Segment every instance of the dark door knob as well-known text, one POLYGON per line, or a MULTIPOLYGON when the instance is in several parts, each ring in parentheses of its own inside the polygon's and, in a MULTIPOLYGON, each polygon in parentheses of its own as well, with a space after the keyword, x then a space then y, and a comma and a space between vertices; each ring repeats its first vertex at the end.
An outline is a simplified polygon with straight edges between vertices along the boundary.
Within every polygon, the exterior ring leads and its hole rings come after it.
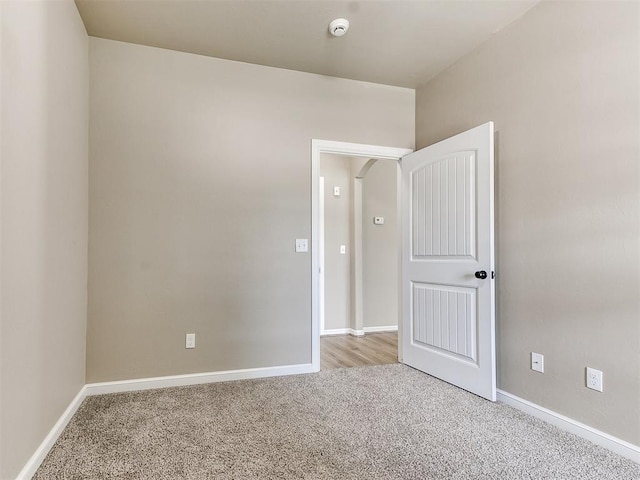
POLYGON ((479 279, 486 279, 487 277, 487 272, 483 270, 479 271, 476 271, 475 273, 475 277, 479 279))

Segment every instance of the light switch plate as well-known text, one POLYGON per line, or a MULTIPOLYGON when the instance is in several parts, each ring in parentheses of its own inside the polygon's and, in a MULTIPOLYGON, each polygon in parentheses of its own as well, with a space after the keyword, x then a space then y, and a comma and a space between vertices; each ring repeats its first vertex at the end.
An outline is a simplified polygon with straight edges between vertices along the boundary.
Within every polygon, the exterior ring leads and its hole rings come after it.
POLYGON ((541 373, 544 373, 544 357, 543 355, 538 353, 532 352, 531 355, 531 369, 535 371, 537 371, 541 373))
POLYGON ((308 252, 308 239, 296 239, 295 244, 295 250, 297 253, 301 253, 308 252))
POLYGON ((341 195, 341 188, 339 186, 335 186, 334 189, 334 193, 332 194, 337 197, 341 195))

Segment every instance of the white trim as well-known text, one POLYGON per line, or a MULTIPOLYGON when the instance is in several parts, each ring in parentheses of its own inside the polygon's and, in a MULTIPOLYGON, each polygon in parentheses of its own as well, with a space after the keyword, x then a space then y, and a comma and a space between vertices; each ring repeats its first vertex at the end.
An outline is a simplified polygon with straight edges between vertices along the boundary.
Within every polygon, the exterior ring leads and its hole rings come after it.
POLYGON ((319 268, 318 272, 319 278, 319 307, 320 329, 322 335, 325 330, 325 239, 324 241, 325 233, 325 179, 322 175, 319 179, 319 233, 319 268))
MULTIPOLYGON (((363 189, 362 178, 352 178, 352 186, 353 190, 352 201, 352 222, 351 226, 353 246, 352 251, 352 273, 351 277, 352 299, 353 304, 351 310, 352 314, 351 325, 355 330, 361 330, 363 326, 364 309, 363 276, 363 189)), ((371 163, 371 160, 366 163, 371 163)))
POLYGON ((594 443, 635 462, 640 464, 640 447, 613 436, 570 418, 543 407, 502 390, 497 389, 497 400, 512 407, 542 420, 570 433, 594 443))
POLYGON ((341 335, 350 334, 352 330, 351 328, 340 328, 336 329, 328 329, 324 330, 321 332, 321 336, 328 336, 341 335))
POLYGON ((322 336, 343 335, 348 334, 354 336, 362 336, 368 333, 391 332, 398 331, 398 325, 394 325, 390 326, 384 326, 364 327, 361 329, 343 328, 322 330, 321 335, 322 336))
POLYGON ((394 332, 398 331, 398 325, 392 325, 388 326, 380 326, 364 327, 363 329, 365 334, 366 333, 390 332, 394 332))
POLYGON ((86 386, 83 386, 79 392, 74 398, 39 446, 35 452, 27 462, 16 478, 16 480, 27 480, 32 478, 63 431, 87 395, 86 390, 86 386))
POLYGON ((172 387, 203 384, 229 381, 301 374, 315 372, 311 364, 292 365, 233 370, 158 377, 127 380, 87 384, 85 387, 88 395, 97 395, 113 393, 145 390, 172 387))
POLYGON ((402 297, 403 279, 402 270, 403 254, 402 247, 403 243, 402 238, 402 224, 403 220, 401 208, 402 204, 402 159, 398 162, 397 181, 396 187, 397 197, 397 202, 400 207, 397 217, 396 228, 400 235, 398 238, 397 261, 398 268, 397 279, 398 303, 397 301, 398 329, 397 341, 398 349, 398 363, 404 363, 403 346, 403 330, 401 326, 403 319, 403 302, 402 297))
MULTIPOLYGON (((315 372, 320 371, 320 336, 319 307, 319 254, 318 249, 319 233, 318 229, 319 213, 318 199, 319 195, 319 176, 320 154, 325 153, 357 157, 363 157, 398 161, 405 155, 412 153, 412 149, 379 146, 312 139, 311 144, 311 215, 312 219, 311 232, 312 274, 311 284, 312 288, 312 327, 311 331, 312 357, 312 367, 315 372)), ((402 345, 398 344, 398 356, 402 359, 402 345)), ((358 335, 359 331, 355 331, 358 335)))
POLYGON ((379 159, 398 160, 403 156, 413 152, 412 149, 401 148, 361 144, 344 142, 323 140, 317 139, 312 139, 312 149, 318 153, 324 153, 342 155, 354 157, 366 157, 379 159))

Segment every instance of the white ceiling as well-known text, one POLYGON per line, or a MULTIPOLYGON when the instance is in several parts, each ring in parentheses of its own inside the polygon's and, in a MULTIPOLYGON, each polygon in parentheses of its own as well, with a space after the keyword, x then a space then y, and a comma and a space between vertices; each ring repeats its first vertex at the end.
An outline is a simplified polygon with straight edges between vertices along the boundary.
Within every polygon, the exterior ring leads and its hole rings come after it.
POLYGON ((371 82, 414 88, 424 83, 519 17, 536 4, 538 0, 443 0, 367 0, 355 1, 333 0, 75 0, 89 35, 104 38, 245 62, 371 82), (350 31, 343 38, 332 37, 328 32, 329 21, 343 16, 351 22, 350 31))

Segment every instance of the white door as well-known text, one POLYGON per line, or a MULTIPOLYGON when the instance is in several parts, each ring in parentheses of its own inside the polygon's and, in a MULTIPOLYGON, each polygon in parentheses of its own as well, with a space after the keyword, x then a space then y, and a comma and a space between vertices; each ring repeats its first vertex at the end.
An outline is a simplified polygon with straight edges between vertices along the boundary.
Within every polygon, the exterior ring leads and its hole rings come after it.
POLYGON ((411 366, 492 401, 496 398, 494 268, 493 206, 494 202, 493 156, 493 122, 480 126, 403 157, 401 161, 402 175, 402 259, 403 362, 411 366))

